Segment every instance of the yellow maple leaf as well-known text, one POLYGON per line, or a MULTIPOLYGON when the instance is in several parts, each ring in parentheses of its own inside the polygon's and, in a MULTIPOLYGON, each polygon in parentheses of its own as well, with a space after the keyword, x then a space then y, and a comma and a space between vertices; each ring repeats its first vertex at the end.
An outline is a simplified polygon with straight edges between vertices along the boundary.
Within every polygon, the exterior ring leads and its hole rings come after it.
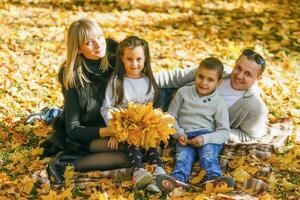
POLYGON ((28 176, 26 176, 22 179, 21 183, 22 185, 20 186, 24 189, 22 191, 27 194, 30 194, 34 185, 35 181, 31 178, 28 176))
POLYGON ((214 183, 206 183, 205 188, 206 189, 202 192, 205 194, 209 194, 213 192, 214 190, 214 183))
POLYGON ((43 200, 59 200, 60 198, 60 197, 56 192, 51 190, 48 195, 42 195, 41 198, 43 200))
POLYGON ((130 180, 125 180, 121 182, 121 187, 125 188, 129 188, 133 186, 133 182, 130 180))
POLYGON ((281 185, 287 190, 294 190, 297 186, 294 184, 288 181, 284 178, 282 181, 281 185))
POLYGON ((152 103, 144 104, 146 105, 130 102, 126 109, 115 109, 111 111, 112 117, 109 122, 109 126, 117 140, 120 142, 126 141, 128 144, 148 149, 152 147, 156 147, 161 141, 167 144, 170 136, 177 131, 170 126, 176 122, 171 115, 165 114, 159 109, 154 109, 152 103))
POLYGON ((248 173, 252 175, 256 174, 260 169, 259 167, 251 166, 244 166, 243 169, 248 173))
POLYGON ((44 149, 39 147, 35 148, 30 151, 31 153, 31 155, 36 156, 41 155, 43 153, 44 149))
POLYGON ((242 166, 246 158, 245 156, 236 156, 234 160, 233 158, 233 160, 229 161, 228 166, 229 164, 230 168, 234 169, 239 167, 242 166))
POLYGON ((201 170, 196 177, 194 177, 189 181, 193 184, 196 184, 200 182, 203 178, 205 176, 206 172, 205 170, 201 170))
POLYGON ((242 183, 246 180, 252 177, 251 176, 251 175, 245 171, 242 167, 238 167, 240 168, 235 169, 231 174, 235 180, 242 183))
POLYGON ((0 173, 0 183, 4 183, 10 180, 10 178, 4 173, 0 173))
POLYGON ((268 181, 268 182, 270 186, 273 190, 276 189, 278 184, 277 181, 276 176, 275 178, 274 173, 272 173, 269 178, 268 181))
POLYGON ((74 198, 72 198, 72 193, 73 187, 69 187, 66 189, 64 189, 60 195, 60 199, 65 200, 66 199, 70 200, 74 198))
POLYGON ((265 194, 263 195, 258 199, 261 200, 273 200, 273 197, 269 194, 265 194))
POLYGON ((203 195, 199 194, 201 195, 197 195, 195 199, 196 200, 204 200, 204 199, 203 195))
POLYGON ((73 184, 73 180, 74 178, 77 173, 74 171, 73 166, 67 166, 64 172, 64 176, 63 174, 65 180, 65 184, 67 187, 71 187, 73 184))
POLYGON ((221 182, 215 185, 217 186, 214 188, 214 192, 217 193, 226 193, 230 192, 235 188, 229 187, 228 186, 226 183, 223 182, 221 182))

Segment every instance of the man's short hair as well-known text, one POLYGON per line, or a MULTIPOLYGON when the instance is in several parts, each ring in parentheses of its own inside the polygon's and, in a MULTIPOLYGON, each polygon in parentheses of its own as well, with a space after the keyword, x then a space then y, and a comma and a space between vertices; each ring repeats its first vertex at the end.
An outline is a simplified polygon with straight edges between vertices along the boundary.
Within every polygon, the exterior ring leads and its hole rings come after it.
POLYGON ((264 58, 258 53, 252 50, 247 48, 248 49, 244 49, 241 55, 240 55, 238 59, 242 56, 246 56, 247 58, 247 59, 255 61, 257 64, 261 66, 261 69, 259 75, 262 75, 265 70, 266 66, 266 62, 264 58))

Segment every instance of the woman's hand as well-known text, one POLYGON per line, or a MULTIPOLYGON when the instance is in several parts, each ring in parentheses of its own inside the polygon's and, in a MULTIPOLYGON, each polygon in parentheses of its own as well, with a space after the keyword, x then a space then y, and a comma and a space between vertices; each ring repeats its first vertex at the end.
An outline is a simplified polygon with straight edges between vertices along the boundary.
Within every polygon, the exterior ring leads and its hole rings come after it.
POLYGON ((194 147, 199 147, 203 145, 204 141, 202 136, 200 136, 202 135, 198 136, 188 141, 188 144, 192 145, 194 147))
POLYGON ((117 150, 118 148, 118 142, 116 138, 112 136, 112 138, 111 136, 108 142, 108 147, 112 150, 117 150))
POLYGON ((182 146, 186 146, 188 143, 188 139, 186 134, 182 135, 180 135, 178 139, 180 145, 182 146))

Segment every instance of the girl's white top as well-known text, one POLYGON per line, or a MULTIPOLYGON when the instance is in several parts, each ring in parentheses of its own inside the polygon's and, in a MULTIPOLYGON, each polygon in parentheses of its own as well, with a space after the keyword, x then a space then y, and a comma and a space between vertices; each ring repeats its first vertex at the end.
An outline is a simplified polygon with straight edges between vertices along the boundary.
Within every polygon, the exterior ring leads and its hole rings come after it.
POLYGON ((149 84, 149 80, 148 77, 143 77, 138 79, 134 79, 126 77, 124 79, 124 97, 123 101, 120 105, 116 105, 116 96, 117 95, 113 96, 112 85, 112 81, 110 81, 106 89, 105 98, 102 106, 100 111, 102 116, 105 121, 105 122, 108 126, 108 122, 112 117, 112 116, 110 112, 113 108, 127 108, 129 102, 133 102, 141 104, 145 104, 148 102, 153 101, 154 95, 154 89, 152 86, 149 93, 147 93, 149 84))

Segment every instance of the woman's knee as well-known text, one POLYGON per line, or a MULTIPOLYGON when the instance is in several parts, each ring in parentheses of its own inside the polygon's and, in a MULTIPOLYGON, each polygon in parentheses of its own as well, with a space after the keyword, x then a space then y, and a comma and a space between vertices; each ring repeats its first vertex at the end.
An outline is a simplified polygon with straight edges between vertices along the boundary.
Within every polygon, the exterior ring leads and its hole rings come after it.
POLYGON ((109 138, 98 138, 100 139, 96 139, 91 141, 89 146, 89 150, 94 153, 103 152, 111 151, 109 147, 108 148, 108 144, 109 138))
POLYGON ((125 153, 117 151, 113 151, 115 152, 109 152, 97 153, 85 156, 75 162, 78 170, 79 171, 101 170, 110 170, 120 168, 126 168, 130 167, 130 166, 127 155, 125 153))

